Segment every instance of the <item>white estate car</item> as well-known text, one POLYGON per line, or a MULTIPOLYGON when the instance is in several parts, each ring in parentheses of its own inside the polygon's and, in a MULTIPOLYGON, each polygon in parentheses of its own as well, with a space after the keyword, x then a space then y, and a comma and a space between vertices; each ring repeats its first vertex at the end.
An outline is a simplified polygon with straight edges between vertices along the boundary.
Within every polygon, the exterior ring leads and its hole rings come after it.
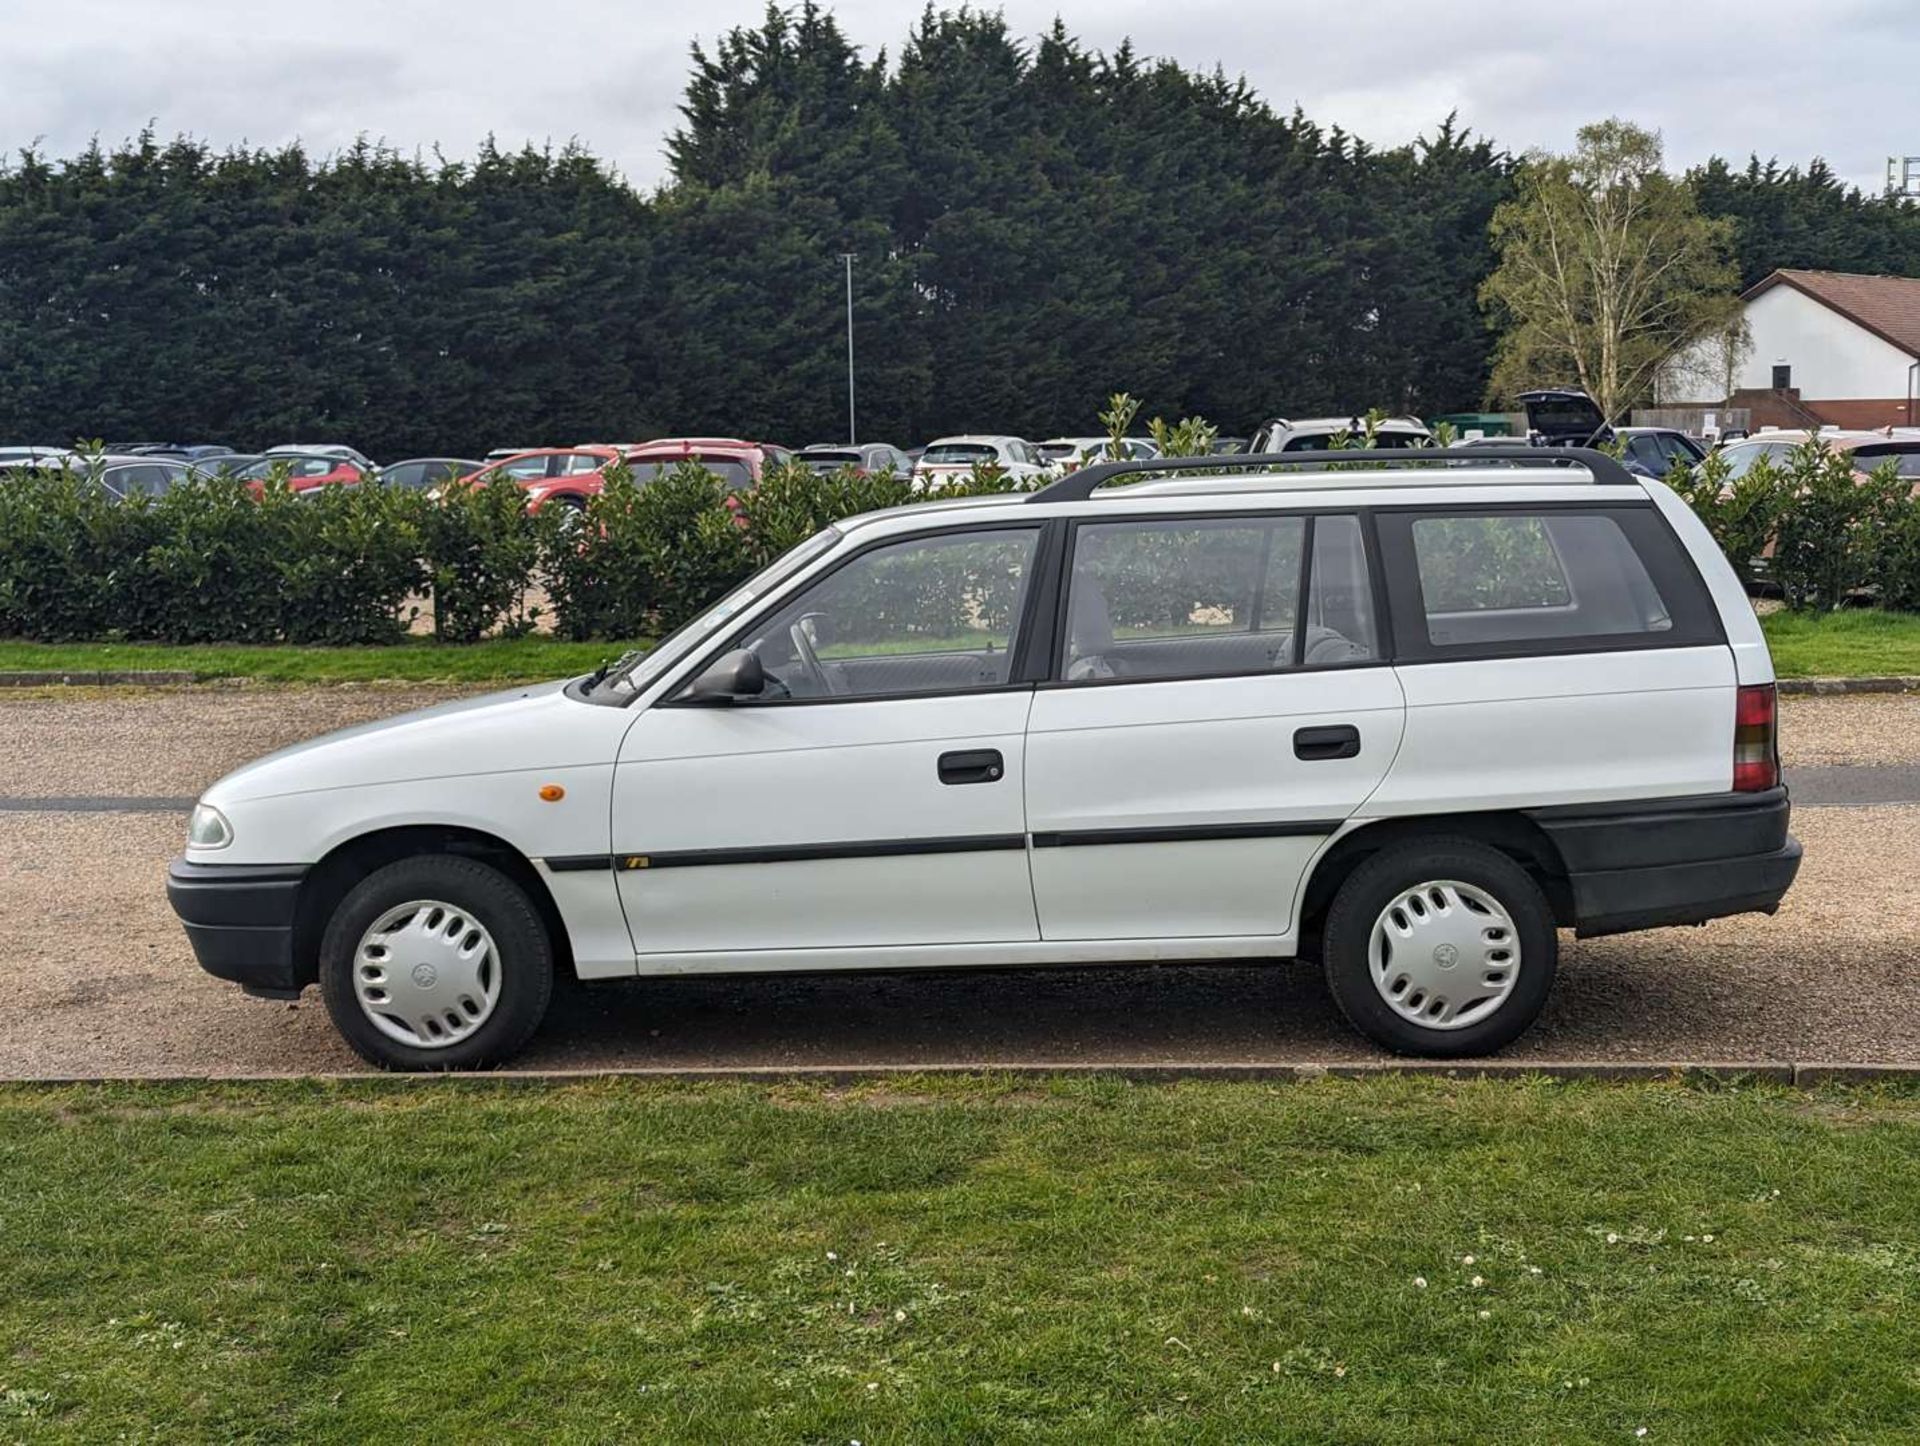
POLYGON ((207 790, 168 888, 204 968, 271 998, 317 984, 339 1030, 367 1060, 398 1069, 475 1066, 512 1056, 540 1023, 557 970, 582 977, 1314 957, 1352 1024, 1392 1051, 1480 1055, 1512 1041, 1539 1013, 1556 971, 1558 925, 1588 936, 1776 908, 1800 861, 1778 772, 1772 663, 1739 581, 1694 515, 1666 488, 1597 453, 1513 448, 1423 465, 1400 452, 1386 470, 1289 471, 1181 477, 1194 460, 1090 466, 1040 491, 933 503, 852 518, 818 534, 649 652, 594 675, 445 706, 313 741, 246 766, 207 790))

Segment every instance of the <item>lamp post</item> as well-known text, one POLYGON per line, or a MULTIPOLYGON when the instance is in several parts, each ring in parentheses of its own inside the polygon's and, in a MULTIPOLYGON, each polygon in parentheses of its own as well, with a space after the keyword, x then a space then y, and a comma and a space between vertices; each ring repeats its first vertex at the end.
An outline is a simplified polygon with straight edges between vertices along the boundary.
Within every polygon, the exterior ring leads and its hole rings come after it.
POLYGON ((855 397, 852 276, 853 253, 840 253, 845 266, 846 286, 846 320, 848 387, 848 423, 849 445, 857 445, 857 431, 855 421, 855 397))

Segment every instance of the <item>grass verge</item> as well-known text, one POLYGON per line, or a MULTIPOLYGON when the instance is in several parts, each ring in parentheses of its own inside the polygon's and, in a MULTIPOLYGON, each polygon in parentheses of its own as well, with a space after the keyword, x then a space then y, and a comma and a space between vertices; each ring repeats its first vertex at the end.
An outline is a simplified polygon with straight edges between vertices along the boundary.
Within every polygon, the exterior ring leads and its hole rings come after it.
POLYGON ((1830 613, 1771 613, 1762 619, 1777 673, 1782 678, 1920 675, 1920 615, 1861 609, 1830 613))
POLYGON ((0 1089, 0 1437, 28 1439, 811 1441, 1635 1441, 1902 1438, 1920 1422, 1920 1097, 1907 1092, 1387 1079, 1279 1085, 911 1080, 862 1088, 609 1082, 552 1088, 469 1082, 0 1089))
MULTIPOLYGON (((578 675, 623 650, 621 644, 565 642, 538 636, 465 645, 440 645, 424 639, 383 647, 182 646, 110 643, 43 644, 0 640, 0 670, 85 671, 133 669, 189 670, 208 678, 231 677, 294 683, 323 683, 385 680, 519 683, 578 675)), ((1920 615, 1858 610, 1824 614, 1771 613, 1762 620, 1780 677, 1920 675, 1920 615)))

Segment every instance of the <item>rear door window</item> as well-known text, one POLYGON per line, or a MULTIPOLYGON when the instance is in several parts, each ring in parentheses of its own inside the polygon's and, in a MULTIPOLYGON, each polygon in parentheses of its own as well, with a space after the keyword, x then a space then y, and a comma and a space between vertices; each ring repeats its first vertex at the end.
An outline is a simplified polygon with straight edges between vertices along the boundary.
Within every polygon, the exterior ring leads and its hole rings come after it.
POLYGON ((1382 517, 1382 539, 1393 584, 1396 636, 1403 656, 1454 657, 1693 645, 1723 640, 1717 614, 1690 559, 1651 508, 1627 508, 1397 513, 1382 517))
POLYGON ((1371 589, 1359 522, 1351 515, 1165 520, 1084 524, 1076 529, 1068 592, 1067 637, 1057 676, 1068 683, 1215 677, 1372 661, 1376 648, 1371 589))

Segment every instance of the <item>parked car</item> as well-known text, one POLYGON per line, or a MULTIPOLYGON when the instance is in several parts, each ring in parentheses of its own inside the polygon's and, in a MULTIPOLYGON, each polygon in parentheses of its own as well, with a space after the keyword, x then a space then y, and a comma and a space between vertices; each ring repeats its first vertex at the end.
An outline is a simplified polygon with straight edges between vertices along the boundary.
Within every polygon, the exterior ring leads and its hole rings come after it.
POLYGON ((1101 437, 1055 437, 1033 445, 1033 450, 1047 466, 1066 472, 1097 460, 1135 460, 1159 456, 1157 445, 1147 438, 1123 438, 1117 455, 1113 455, 1112 438, 1101 437))
POLYGON ((870 443, 854 445, 816 444, 805 447, 793 455, 797 462, 820 474, 829 474, 845 467, 851 467, 861 474, 876 474, 888 472, 904 477, 911 473, 912 465, 904 451, 890 444, 870 443))
POLYGON ((1248 454, 1251 450, 1252 438, 1241 436, 1215 436, 1211 449, 1214 455, 1248 454))
POLYGON ((1624 427, 1614 429, 1614 439, 1623 446, 1625 459, 1644 469, 1648 475, 1663 479, 1674 466, 1696 466, 1706 458, 1707 448, 1685 433, 1676 429, 1653 427, 1624 427))
POLYGON ((583 511, 589 498, 604 490, 605 470, 623 455, 620 449, 609 445, 592 445, 573 448, 539 449, 494 460, 444 485, 476 485, 504 477, 515 481, 526 491, 529 510, 536 512, 547 505, 583 511))
POLYGON ((697 462, 732 487, 743 490, 756 484, 766 469, 791 463, 796 454, 775 444, 724 437, 658 438, 627 450, 628 465, 636 479, 643 482, 685 462, 697 462))
POLYGON ((353 463, 363 474, 377 471, 376 465, 359 450, 340 444, 283 444, 268 448, 263 455, 271 457, 284 456, 327 456, 353 463))
POLYGON ((168 891, 203 968, 272 999, 317 985, 334 1024, 362 1057, 389 1069, 471 1068, 511 1058, 540 1024, 560 969, 584 979, 1197 959, 1318 958, 1344 1016, 1386 1049, 1433 1056, 1481 1056, 1517 1038, 1543 1008, 1558 965, 1557 927, 1583 937, 1776 909, 1800 862, 1778 765, 1774 672, 1755 614, 1701 521, 1668 489, 1591 450, 1537 467, 1519 447, 1483 466, 1446 453, 1387 469, 1165 477, 1102 490, 1105 468, 1086 468, 1040 491, 955 499, 849 518, 816 534, 657 646, 590 674, 364 726, 253 762, 211 786, 196 806, 168 891))
POLYGON ((30 445, 0 445, 0 470, 21 470, 39 468, 56 470, 64 466, 70 467, 83 465, 86 459, 84 454, 67 448, 30 445))
POLYGON ((380 470, 379 480, 385 485, 406 490, 426 490, 435 488, 481 469, 484 463, 468 459, 444 458, 417 458, 394 463, 380 470))
POLYGON ((1525 410, 1530 437, 1543 446, 1602 446, 1614 441, 1615 432, 1590 395, 1576 388, 1542 388, 1517 394, 1515 398, 1525 410))
MULTIPOLYGON (((1349 416, 1291 420, 1284 418, 1274 418, 1257 431, 1250 448, 1254 454, 1328 450, 1337 437, 1344 435, 1352 447, 1365 446, 1366 418, 1349 416)), ((1405 448, 1430 446, 1433 442, 1432 433, 1418 418, 1394 417, 1383 420, 1376 428, 1373 445, 1377 448, 1405 448)))
POLYGON ((195 461, 208 457, 232 454, 233 449, 223 444, 163 442, 138 442, 134 443, 106 443, 106 451, 118 455, 147 455, 167 457, 188 461, 195 461))
POLYGON ((1036 481, 1049 471, 1050 464, 1029 442, 1013 436, 964 434, 940 438, 927 444, 915 465, 914 476, 916 486, 923 488, 942 480, 963 480, 977 466, 991 466, 1020 483, 1036 481))
POLYGON ((97 483, 114 501, 123 501, 134 495, 157 497, 194 475, 194 469, 184 461, 158 456, 136 456, 109 461, 98 470, 97 483))
POLYGON ((283 475, 288 489, 297 493, 328 486, 361 484, 370 474, 372 470, 336 453, 296 453, 271 449, 255 461, 231 471, 231 475, 247 483, 256 496, 260 495, 269 479, 283 475))
POLYGON ((1725 459, 1729 480, 1741 478, 1763 457, 1780 465, 1792 451, 1814 436, 1824 448, 1847 455, 1856 473, 1863 478, 1891 460, 1899 476, 1920 485, 1920 437, 1900 437, 1885 431, 1811 433, 1796 429, 1766 429, 1720 448, 1717 455, 1725 459))

